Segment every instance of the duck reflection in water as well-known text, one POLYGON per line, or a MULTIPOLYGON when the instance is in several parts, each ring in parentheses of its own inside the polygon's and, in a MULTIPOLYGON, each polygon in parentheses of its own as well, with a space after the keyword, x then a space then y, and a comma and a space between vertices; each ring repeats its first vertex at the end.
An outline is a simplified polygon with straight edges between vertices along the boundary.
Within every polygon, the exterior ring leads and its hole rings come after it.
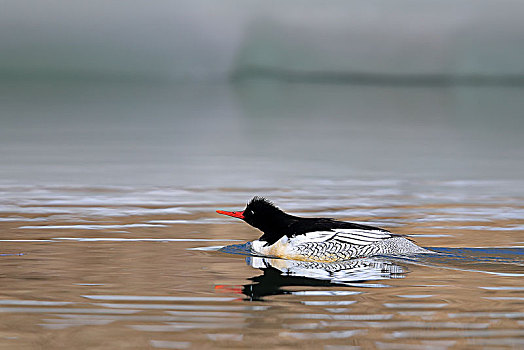
MULTIPOLYGON (((263 300, 264 296, 290 294, 297 293, 283 288, 292 286, 309 287, 320 287, 363 286, 363 282, 396 278, 403 278, 406 271, 403 267, 399 266, 384 258, 367 258, 355 259, 342 262, 331 263, 309 262, 259 257, 246 257, 247 264, 264 272, 260 275, 249 279, 254 282, 243 286, 241 292, 247 296, 247 300, 256 301, 263 300)), ((365 286, 384 286, 382 285, 369 285, 365 286)))

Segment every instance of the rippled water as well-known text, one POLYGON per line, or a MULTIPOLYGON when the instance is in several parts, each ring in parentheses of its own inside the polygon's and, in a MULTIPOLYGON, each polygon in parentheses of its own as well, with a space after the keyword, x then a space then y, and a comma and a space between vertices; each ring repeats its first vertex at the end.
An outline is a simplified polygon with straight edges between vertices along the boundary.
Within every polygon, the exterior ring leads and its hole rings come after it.
POLYGON ((6 99, 2 109, 13 117, 2 122, 0 185, 0 339, 1 349, 112 348, 204 349, 212 348, 403 349, 524 348, 524 193, 521 122, 510 115, 522 102, 515 90, 482 92, 467 90, 453 93, 446 89, 306 87, 265 87, 253 90, 180 94, 168 87, 152 91, 144 88, 97 90, 31 90, 29 96, 6 99), (331 264, 306 263, 249 256, 245 243, 258 237, 260 233, 242 222, 215 214, 215 209, 240 210, 253 195, 265 195, 290 213, 306 216, 325 216, 377 225, 405 235, 440 254, 402 259, 384 256, 331 264), (502 106, 498 125, 487 117, 495 104, 502 106), (464 123, 477 111, 481 121, 464 123), (262 108, 261 97, 269 98, 269 108, 262 108), (312 118, 322 111, 328 122, 312 118), (312 96, 319 105, 311 109, 312 96), (302 136, 309 132, 322 138, 302 136))
POLYGON ((522 197, 487 198, 457 202, 456 197, 465 195, 479 186, 514 186, 518 183, 433 183, 424 195, 407 195, 396 190, 416 185, 399 182, 349 182, 318 183, 311 193, 303 194, 301 188, 287 188, 285 195, 276 189, 254 189, 257 193, 264 192, 284 208, 303 215, 321 215, 376 224, 410 236, 423 246, 434 248, 440 255, 402 259, 387 257, 361 259, 335 264, 319 264, 250 257, 242 244, 257 237, 258 233, 246 225, 214 214, 216 208, 240 208, 254 190, 195 189, 169 188, 4 186, 0 188, 2 200, 0 223, 4 238, 1 242, 1 344, 8 348, 56 347, 145 348, 279 347, 340 348, 393 348, 522 347, 524 337, 524 227, 522 197))

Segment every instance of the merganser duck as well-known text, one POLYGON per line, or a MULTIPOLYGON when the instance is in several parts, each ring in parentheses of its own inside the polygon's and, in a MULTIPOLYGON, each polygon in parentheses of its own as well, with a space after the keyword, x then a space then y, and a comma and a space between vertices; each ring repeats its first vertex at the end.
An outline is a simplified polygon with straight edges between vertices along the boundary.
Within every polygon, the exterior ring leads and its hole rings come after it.
POLYGON ((258 240, 251 242, 251 250, 260 255, 302 261, 331 262, 378 255, 410 255, 422 253, 431 253, 431 251, 420 247, 407 238, 376 227, 326 218, 303 218, 285 213, 268 200, 262 197, 255 196, 247 205, 243 211, 236 211, 232 212, 217 210, 217 213, 241 219, 264 233, 258 240))

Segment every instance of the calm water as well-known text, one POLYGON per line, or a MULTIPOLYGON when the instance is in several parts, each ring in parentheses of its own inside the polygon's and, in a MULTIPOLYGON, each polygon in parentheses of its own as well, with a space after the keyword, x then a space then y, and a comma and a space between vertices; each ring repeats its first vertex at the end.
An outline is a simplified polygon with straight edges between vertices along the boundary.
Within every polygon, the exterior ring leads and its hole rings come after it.
POLYGON ((356 87, 265 83, 226 87, 219 85, 166 86, 103 84, 52 84, 43 83, 2 86, 0 150, 0 349, 112 348, 199 349, 215 348, 398 349, 523 348, 524 344, 524 154, 523 89, 496 87, 427 88, 415 87, 356 87), (254 194, 267 196, 288 212, 306 216, 325 216, 377 225, 411 237, 418 243, 442 254, 406 259, 379 257, 336 264, 311 264, 247 256, 244 243, 260 235, 246 224, 215 214, 216 209, 241 209, 254 194))

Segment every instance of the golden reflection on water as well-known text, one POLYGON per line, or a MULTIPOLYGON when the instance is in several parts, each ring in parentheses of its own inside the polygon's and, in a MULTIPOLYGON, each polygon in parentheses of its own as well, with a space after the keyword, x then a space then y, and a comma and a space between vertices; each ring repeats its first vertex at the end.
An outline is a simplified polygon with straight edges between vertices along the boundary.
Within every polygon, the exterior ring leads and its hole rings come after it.
POLYGON ((214 209, 224 203, 163 204, 123 203, 104 206, 102 200, 96 203, 75 203, 75 196, 66 190, 69 199, 58 204, 39 200, 17 205, 14 199, 0 210, 0 349, 111 348, 205 349, 212 348, 398 349, 447 349, 483 347, 520 348, 524 345, 524 263, 523 254, 524 230, 523 207, 512 202, 487 203, 417 203, 414 199, 388 207, 371 206, 355 210, 339 205, 322 208, 313 213, 357 221, 376 222, 398 233, 410 234, 421 246, 476 249, 454 249, 454 254, 414 260, 381 258, 331 269, 270 259, 255 258, 221 252, 217 248, 195 249, 241 243, 257 238, 258 232, 235 221, 215 218, 214 209))

